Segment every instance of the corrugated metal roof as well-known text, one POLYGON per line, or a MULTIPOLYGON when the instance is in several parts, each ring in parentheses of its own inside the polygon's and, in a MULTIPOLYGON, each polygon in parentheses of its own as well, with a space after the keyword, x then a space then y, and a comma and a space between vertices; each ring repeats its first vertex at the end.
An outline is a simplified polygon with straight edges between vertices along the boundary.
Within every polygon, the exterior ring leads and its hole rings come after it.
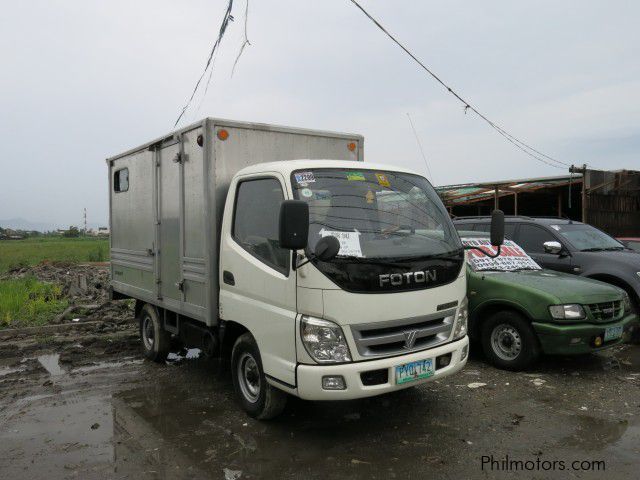
POLYGON ((486 200, 494 197, 496 188, 500 197, 516 193, 527 192, 548 188, 553 188, 571 184, 582 184, 582 175, 576 174, 562 176, 500 181, 444 186, 436 187, 436 190, 447 205, 455 205, 472 203, 486 200))

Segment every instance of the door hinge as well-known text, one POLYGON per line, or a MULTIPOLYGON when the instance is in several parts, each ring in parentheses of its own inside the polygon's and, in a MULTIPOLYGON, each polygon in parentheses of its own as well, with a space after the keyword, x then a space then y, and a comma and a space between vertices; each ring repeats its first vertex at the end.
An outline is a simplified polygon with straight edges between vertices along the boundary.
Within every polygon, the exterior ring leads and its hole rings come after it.
POLYGON ((178 282, 176 282, 175 286, 177 287, 179 291, 183 292, 184 290, 184 286, 185 282, 184 279, 183 279, 178 282))
POLYGON ((147 250, 147 255, 150 256, 155 256, 155 251, 154 253, 153 249, 149 248, 147 250))
POLYGON ((173 162, 176 163, 182 163, 183 161, 183 155, 179 152, 177 152, 173 158, 173 162))

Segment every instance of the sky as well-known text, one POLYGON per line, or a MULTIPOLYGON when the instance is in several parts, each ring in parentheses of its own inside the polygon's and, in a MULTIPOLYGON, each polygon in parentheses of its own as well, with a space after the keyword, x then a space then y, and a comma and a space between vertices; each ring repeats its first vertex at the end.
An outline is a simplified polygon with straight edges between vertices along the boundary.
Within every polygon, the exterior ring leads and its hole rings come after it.
MULTIPOLYGON (((91 225, 108 222, 107 170, 104 159, 171 131, 203 68, 226 8, 227 0, 34 0, 27 2, 5 2, 0 20, 0 139, 0 219, 21 218, 58 225, 81 224, 84 207, 91 225)), ((249 0, 248 45, 231 77, 232 66, 243 40, 245 0, 234 0, 234 18, 221 45, 207 95, 198 94, 179 127, 208 116, 364 134, 366 161, 409 167, 427 176, 436 185, 565 174, 523 154, 462 106, 375 27, 349 0, 249 0), (432 175, 428 173, 406 114, 412 118, 432 175)), ((463 1, 360 0, 363 5, 442 78, 496 123, 537 149, 568 164, 583 164, 602 169, 640 168, 640 31, 637 27, 640 2, 579 0, 463 1)))

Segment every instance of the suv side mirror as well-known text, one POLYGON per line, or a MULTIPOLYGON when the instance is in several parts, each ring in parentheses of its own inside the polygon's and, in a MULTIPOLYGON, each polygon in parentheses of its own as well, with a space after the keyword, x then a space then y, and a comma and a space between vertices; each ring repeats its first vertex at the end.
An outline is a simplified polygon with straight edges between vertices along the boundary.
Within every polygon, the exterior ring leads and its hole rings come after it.
POLYGON ((548 241, 543 243, 543 245, 545 253, 558 255, 561 253, 563 248, 561 243, 556 241, 548 241))
POLYGON ((492 214, 490 234, 491 245, 497 247, 504 243, 504 235, 505 227, 504 216, 504 212, 500 210, 494 210, 492 214))
POLYGON ((281 203, 279 219, 279 246, 286 249, 295 250, 306 248, 308 242, 309 222, 309 208, 306 202, 299 200, 285 200, 281 203))

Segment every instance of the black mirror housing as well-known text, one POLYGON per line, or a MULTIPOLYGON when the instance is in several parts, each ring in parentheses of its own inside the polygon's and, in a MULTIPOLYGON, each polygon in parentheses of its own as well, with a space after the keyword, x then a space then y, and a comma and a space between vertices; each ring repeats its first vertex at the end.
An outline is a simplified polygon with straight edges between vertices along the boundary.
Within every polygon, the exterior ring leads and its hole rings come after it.
POLYGON ((500 210, 493 210, 492 215, 490 234, 491 245, 496 247, 502 245, 504 242, 505 222, 504 218, 504 212, 500 210))
POLYGON ((337 256, 339 252, 340 248, 340 241, 334 236, 325 236, 318 241, 316 245, 314 253, 316 258, 322 261, 326 262, 331 260, 337 256))
POLYGON ((306 202, 299 200, 285 200, 281 203, 279 219, 279 246, 286 249, 295 250, 306 248, 308 242, 309 222, 309 208, 306 202))

